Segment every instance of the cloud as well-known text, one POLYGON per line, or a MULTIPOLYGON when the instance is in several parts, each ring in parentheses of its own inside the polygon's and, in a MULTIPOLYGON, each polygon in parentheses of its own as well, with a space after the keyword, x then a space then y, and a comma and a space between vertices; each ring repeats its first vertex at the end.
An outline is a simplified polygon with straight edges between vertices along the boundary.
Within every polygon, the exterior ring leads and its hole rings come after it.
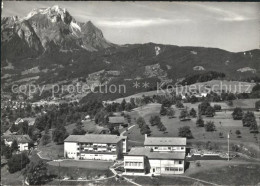
POLYGON ((176 19, 172 20, 168 19, 126 19, 124 20, 101 20, 96 22, 97 25, 111 27, 143 27, 157 25, 158 25, 177 24, 191 21, 188 19, 176 19))
POLYGON ((207 15, 216 19, 216 20, 223 21, 244 21, 256 19, 255 17, 249 16, 242 13, 237 9, 233 9, 225 7, 215 6, 204 4, 197 4, 196 2, 195 6, 200 8, 212 14, 207 14, 207 15))

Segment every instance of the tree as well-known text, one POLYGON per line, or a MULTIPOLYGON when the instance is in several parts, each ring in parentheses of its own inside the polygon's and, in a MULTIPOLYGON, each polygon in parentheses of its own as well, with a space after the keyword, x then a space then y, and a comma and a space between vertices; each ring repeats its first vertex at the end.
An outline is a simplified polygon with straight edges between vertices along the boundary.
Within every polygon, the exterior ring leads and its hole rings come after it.
POLYGON ((185 137, 189 139, 193 138, 192 133, 189 126, 185 126, 180 128, 179 129, 178 136, 181 137, 185 137))
POLYGON ((240 107, 236 107, 233 112, 232 115, 233 119, 236 120, 242 120, 243 116, 243 111, 240 107))
POLYGON ((206 131, 209 132, 215 131, 216 129, 215 125, 213 121, 209 121, 204 125, 206 126, 204 126, 206 131))
POLYGON ((25 170, 24 170, 23 174, 30 185, 43 185, 49 181, 50 177, 48 174, 47 164, 43 161, 41 160, 37 162, 31 162, 27 165, 25 170))
POLYGON ((213 117, 215 115, 215 111, 213 107, 209 106, 208 106, 205 112, 205 115, 211 117, 213 117))
POLYGON ((214 105, 214 107, 213 107, 215 111, 221 111, 221 105, 216 105, 218 104, 214 105))
POLYGON ((200 115, 196 122, 196 126, 199 127, 204 127, 204 121, 200 115))
POLYGON ((253 112, 249 112, 249 111, 245 113, 242 119, 242 122, 244 127, 251 127, 251 125, 255 125, 253 124, 257 122, 256 121, 255 116, 253 112))
POLYGON ((9 172, 12 173, 16 172, 24 168, 30 161, 27 155, 25 154, 27 153, 22 153, 20 154, 16 154, 11 157, 8 161, 7 163, 9 172))
POLYGON ((165 116, 167 114, 167 110, 163 105, 161 106, 160 115, 165 116))
POLYGON ((50 135, 45 133, 42 137, 41 142, 42 140, 42 145, 48 145, 46 144, 50 143, 50 139, 51 139, 50 135))
POLYGON ((126 102, 126 100, 124 98, 121 103, 122 110, 125 110, 126 102))
POLYGON ((141 127, 140 132, 143 136, 145 134, 150 135, 151 131, 148 125, 145 124, 141 127))
POLYGON ((161 118, 159 116, 155 115, 156 116, 151 116, 149 121, 151 125, 152 126, 157 125, 161 122, 161 118))
POLYGON ((180 112, 179 120, 180 119, 182 121, 186 120, 187 118, 188 120, 189 114, 187 110, 187 109, 183 110, 180 112))
POLYGON ((195 118, 197 114, 195 109, 193 107, 190 111, 189 115, 194 118, 195 118))
POLYGON ((236 134, 238 138, 239 137, 241 133, 240 130, 236 130, 236 134))
POLYGON ((59 144, 63 143, 65 138, 67 138, 68 134, 65 127, 63 126, 58 126, 53 132, 52 136, 54 143, 55 141, 58 145, 59 144))
POLYGON ((126 103, 125 108, 125 110, 129 112, 130 111, 131 111, 133 107, 131 103, 127 102, 129 103, 126 103))
POLYGON ((18 151, 19 149, 18 143, 17 140, 13 140, 11 146, 11 150, 14 151, 18 151))
POLYGON ((12 150, 10 146, 6 145, 5 145, 4 141, 1 140, 1 156, 5 156, 6 159, 10 159, 12 156, 12 150))
POLYGON ((196 96, 192 95, 190 99, 190 102, 193 104, 197 102, 198 102, 198 98, 196 96))
POLYGON ((85 135, 86 133, 86 132, 82 127, 81 125, 77 125, 75 129, 73 129, 72 135, 85 135))
POLYGON ((207 108, 211 105, 210 104, 208 101, 204 101, 200 104, 199 104, 198 108, 199 112, 201 115, 205 115, 206 113, 207 108))
POLYGON ((176 102, 176 107, 179 108, 184 108, 184 106, 182 102, 178 100, 176 102))
POLYGON ((167 111, 167 116, 170 118, 174 118, 175 116, 175 112, 173 108, 169 108, 167 111))
POLYGON ((132 106, 132 108, 135 108, 136 107, 135 103, 135 99, 134 98, 130 98, 130 102, 132 106))
POLYGON ((139 116, 141 117, 137 117, 139 118, 136 120, 137 125, 138 123, 139 128, 142 128, 143 125, 146 125, 146 123, 143 117, 139 116))

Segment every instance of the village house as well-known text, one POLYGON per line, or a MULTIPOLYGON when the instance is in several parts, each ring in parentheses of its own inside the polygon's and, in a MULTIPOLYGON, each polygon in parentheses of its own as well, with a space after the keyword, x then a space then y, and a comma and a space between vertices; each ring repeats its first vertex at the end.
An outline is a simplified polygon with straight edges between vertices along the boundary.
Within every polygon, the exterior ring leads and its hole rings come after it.
POLYGON ((114 127, 119 128, 119 126, 126 125, 127 124, 125 118, 122 116, 111 116, 113 117, 109 117, 109 124, 114 127))
POLYGON ((150 148, 155 152, 186 152, 186 138, 176 137, 147 137, 147 135, 145 135, 144 147, 146 148, 150 148))
POLYGON ((16 140, 19 148, 17 149, 21 152, 24 151, 29 150, 29 144, 31 141, 30 137, 27 135, 6 135, 2 136, 3 141, 4 139, 5 145, 6 145, 11 147, 12 143, 16 140))
POLYGON ((66 158, 77 159, 77 160, 82 159, 103 160, 109 160, 111 161, 122 158, 123 152, 124 154, 127 150, 127 138, 124 136, 109 135, 105 134, 101 135, 95 134, 88 134, 84 135, 71 135, 64 140, 64 157, 66 158))

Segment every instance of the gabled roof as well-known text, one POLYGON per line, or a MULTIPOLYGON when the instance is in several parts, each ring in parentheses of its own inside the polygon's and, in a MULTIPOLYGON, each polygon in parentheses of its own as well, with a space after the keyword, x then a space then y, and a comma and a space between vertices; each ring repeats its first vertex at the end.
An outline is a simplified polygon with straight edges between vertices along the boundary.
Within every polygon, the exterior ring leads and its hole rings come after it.
POLYGON ((130 153, 129 151, 128 156, 145 156, 149 158, 150 159, 157 159, 174 160, 181 160, 185 159, 185 152, 172 152, 168 153, 156 152, 152 151, 150 148, 140 147, 133 147, 135 148, 131 148, 130 153))
POLYGON ((125 121, 124 117, 120 116, 115 116, 117 117, 109 117, 109 123, 125 123, 125 121))
POLYGON ((120 136, 115 135, 97 134, 87 134, 85 135, 71 135, 67 137, 64 141, 65 142, 72 142, 89 143, 103 143, 107 144, 108 143, 112 143, 114 144, 119 142, 123 138, 120 136))
POLYGON ((6 139, 6 141, 11 142, 15 140, 19 143, 29 143, 31 140, 29 136, 30 135, 5 135, 1 138, 6 139))
POLYGON ((152 145, 161 146, 165 146, 172 145, 181 146, 185 145, 186 147, 186 138, 176 137, 146 137, 144 143, 145 146, 154 146, 152 145))

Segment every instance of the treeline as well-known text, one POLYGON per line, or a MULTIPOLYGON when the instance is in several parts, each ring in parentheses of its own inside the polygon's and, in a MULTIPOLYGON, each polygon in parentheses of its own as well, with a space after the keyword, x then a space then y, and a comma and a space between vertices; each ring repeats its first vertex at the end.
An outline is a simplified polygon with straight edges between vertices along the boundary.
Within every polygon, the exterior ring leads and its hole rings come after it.
POLYGON ((205 72, 198 74, 191 75, 185 78, 181 83, 181 85, 188 85, 193 84, 199 82, 205 82, 210 81, 214 79, 223 79, 225 76, 225 74, 221 72, 211 71, 207 71, 209 72, 205 72))

